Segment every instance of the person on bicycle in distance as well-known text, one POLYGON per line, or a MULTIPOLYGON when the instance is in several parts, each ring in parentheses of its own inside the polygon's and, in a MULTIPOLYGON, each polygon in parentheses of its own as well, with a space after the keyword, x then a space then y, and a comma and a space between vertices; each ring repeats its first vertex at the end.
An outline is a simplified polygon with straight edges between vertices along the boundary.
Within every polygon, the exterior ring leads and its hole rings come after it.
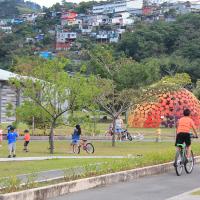
POLYGON ((177 127, 177 133, 175 146, 177 146, 177 144, 181 144, 185 143, 186 145, 187 154, 187 158, 191 157, 190 156, 191 147, 191 141, 190 130, 192 129, 195 134, 196 138, 198 138, 198 136, 196 128, 194 122, 191 118, 190 116, 191 112, 189 109, 185 109, 183 112, 183 114, 184 116, 178 120, 177 127))

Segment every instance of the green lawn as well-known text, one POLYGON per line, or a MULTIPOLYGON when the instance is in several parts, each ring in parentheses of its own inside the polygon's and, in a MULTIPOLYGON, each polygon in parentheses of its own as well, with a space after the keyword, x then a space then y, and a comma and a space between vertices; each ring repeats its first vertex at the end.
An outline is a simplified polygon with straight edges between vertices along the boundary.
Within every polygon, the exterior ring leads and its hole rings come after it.
MULTIPOLYGON (((146 139, 147 138, 155 138, 158 129, 156 128, 128 128, 129 132, 132 134, 136 134, 140 133, 144 135, 146 139)), ((61 126, 55 129, 55 135, 66 135, 70 136, 73 132, 74 127, 65 126, 61 126)), ((166 139, 174 138, 175 134, 175 130, 172 128, 161 128, 161 138, 166 139)), ((101 135, 104 136, 106 131, 108 130, 109 124, 110 123, 99 123, 98 122, 96 130, 100 133, 97 135, 101 135)), ((44 135, 44 130, 38 129, 37 128, 34 132, 34 135, 44 135)), ((94 133, 88 130, 83 128, 82 133, 83 131, 83 135, 95 135, 94 133)), ((18 132, 21 134, 23 134, 23 130, 26 128, 22 127, 24 128, 18 128, 18 132)), ((46 135, 48 135, 50 130, 48 128, 46 131, 46 135)), ((31 132, 32 134, 32 131, 31 132)))
POLYGON ((199 197, 200 193, 200 190, 193 192, 192 195, 198 195, 199 197))
MULTIPOLYGON (((167 162, 173 160, 175 151, 173 143, 167 142, 160 143, 146 142, 127 142, 117 143, 116 147, 112 148, 110 142, 94 142, 95 150, 95 155, 122 155, 126 156, 129 154, 135 155, 142 154, 143 156, 139 158, 125 159, 59 159, 40 161, 9 162, 1 162, 0 167, 0 177, 28 173, 36 172, 45 170, 60 169, 83 166, 85 165, 105 162, 110 163, 109 169, 114 168, 116 164, 121 165, 114 170, 117 171, 155 164, 167 162), (112 163, 115 162, 115 164, 112 163), (126 164, 123 163, 126 162, 126 164)), ((17 157, 26 156, 45 156, 49 155, 48 150, 48 142, 32 142, 30 145, 30 152, 25 154, 22 150, 22 142, 17 142, 17 157)), ((56 142, 55 155, 73 155, 67 153, 69 149, 69 142, 56 142)), ((7 157, 7 146, 5 142, 0 150, 0 157, 7 157)), ((193 150, 196 155, 200 155, 199 143, 193 143, 193 150)), ((80 156, 87 155, 85 152, 81 152, 80 156)))
MULTIPOLYGON (((134 154, 134 155, 138 154, 142 154, 150 152, 164 151, 174 149, 173 147, 173 143, 161 142, 163 143, 147 142, 116 142, 116 147, 111 147, 111 141, 107 141, 109 142, 92 142, 95 148, 95 152, 94 155, 123 155, 134 154)), ((49 148, 48 150, 49 145, 48 141, 34 141, 30 142, 29 147, 30 152, 27 153, 23 151, 23 142, 21 141, 17 141, 17 153, 16 153, 18 157, 42 156, 46 156, 50 155, 49 153, 49 148)), ((54 154, 55 156, 59 155, 61 156, 68 155, 68 156, 73 154, 69 154, 70 146, 70 145, 69 141, 55 141, 55 150, 54 154)), ((6 157, 8 156, 8 152, 7 143, 8 142, 4 141, 3 145, 0 149, 0 157, 6 157)), ((85 151, 81 151, 80 156, 87 155, 88 155, 85 151)))

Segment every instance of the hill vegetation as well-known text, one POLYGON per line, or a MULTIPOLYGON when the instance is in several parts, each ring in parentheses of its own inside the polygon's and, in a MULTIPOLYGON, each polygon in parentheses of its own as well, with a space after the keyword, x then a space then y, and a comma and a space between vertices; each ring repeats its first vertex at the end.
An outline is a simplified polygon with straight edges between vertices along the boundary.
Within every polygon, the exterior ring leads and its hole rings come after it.
POLYGON ((12 18, 17 16, 21 14, 24 14, 34 12, 41 10, 41 7, 37 4, 32 2, 21 0, 1 0, 0 3, 0 18, 12 18))

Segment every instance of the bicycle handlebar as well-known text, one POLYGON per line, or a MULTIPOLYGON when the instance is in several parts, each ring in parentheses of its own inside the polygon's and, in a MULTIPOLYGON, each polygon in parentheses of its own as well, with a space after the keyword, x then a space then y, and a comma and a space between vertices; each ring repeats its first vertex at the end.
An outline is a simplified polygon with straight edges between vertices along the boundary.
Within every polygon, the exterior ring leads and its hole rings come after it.
POLYGON ((192 134, 190 134, 190 137, 194 139, 195 137, 197 139, 199 137, 192 134))

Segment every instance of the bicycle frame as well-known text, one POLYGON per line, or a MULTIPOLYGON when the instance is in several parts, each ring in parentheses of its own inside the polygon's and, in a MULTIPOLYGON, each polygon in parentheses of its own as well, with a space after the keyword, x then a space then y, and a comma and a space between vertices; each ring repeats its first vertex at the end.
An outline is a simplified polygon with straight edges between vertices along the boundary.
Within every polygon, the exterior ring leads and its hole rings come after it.
POLYGON ((184 144, 177 144, 178 151, 180 151, 181 157, 182 162, 185 163, 187 159, 186 152, 187 154, 186 149, 186 145, 184 144))

